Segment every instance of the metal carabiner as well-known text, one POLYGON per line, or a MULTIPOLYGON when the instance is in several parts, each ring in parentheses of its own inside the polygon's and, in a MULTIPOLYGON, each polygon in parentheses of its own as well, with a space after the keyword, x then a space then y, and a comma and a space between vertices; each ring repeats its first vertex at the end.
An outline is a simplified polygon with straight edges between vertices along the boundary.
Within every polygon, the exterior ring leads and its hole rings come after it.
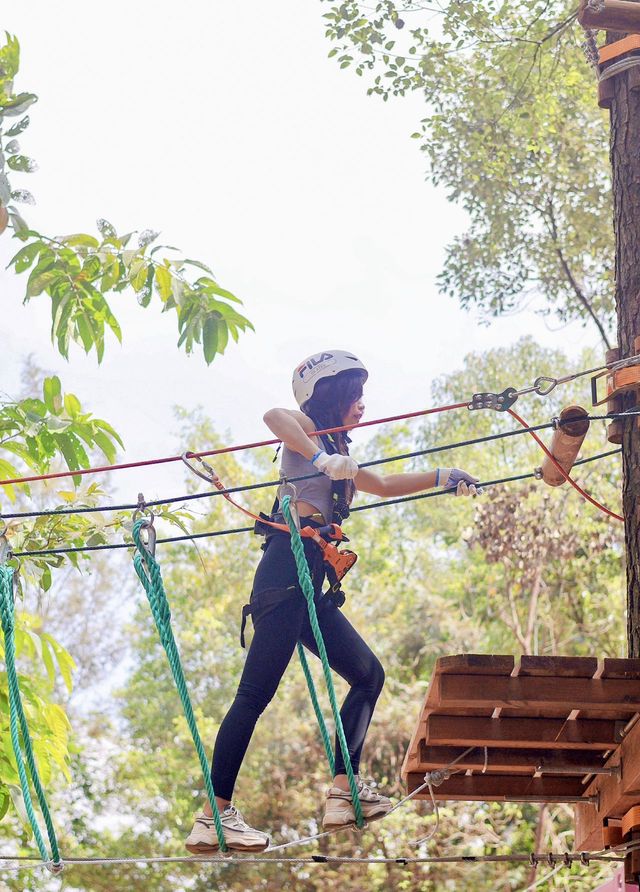
POLYGON ((137 507, 134 511, 132 519, 134 523, 138 518, 141 513, 147 515, 148 523, 153 525, 154 515, 153 511, 148 508, 145 501, 143 493, 138 493, 138 500, 137 507))
POLYGON ((301 528, 299 514, 297 506, 297 490, 294 484, 287 480, 286 476, 282 472, 280 476, 281 482, 277 491, 277 498, 281 505, 284 497, 288 495, 290 498, 290 510, 295 527, 299 532, 301 528))
POLYGON ((5 535, 6 531, 6 524, 5 529, 0 535, 0 564, 5 564, 11 559, 12 555, 11 547, 5 535))
POLYGON ((151 556, 155 558, 155 554, 157 535, 152 516, 149 520, 143 520, 140 530, 142 542, 145 549, 151 556), (147 530, 147 543, 142 538, 142 530, 147 530))
POLYGON ((181 455, 181 459, 188 468, 195 474, 202 479, 217 486, 220 481, 218 476, 212 467, 200 457, 187 451, 181 455), (191 464, 190 459, 196 459, 203 466, 204 471, 199 470, 191 464))

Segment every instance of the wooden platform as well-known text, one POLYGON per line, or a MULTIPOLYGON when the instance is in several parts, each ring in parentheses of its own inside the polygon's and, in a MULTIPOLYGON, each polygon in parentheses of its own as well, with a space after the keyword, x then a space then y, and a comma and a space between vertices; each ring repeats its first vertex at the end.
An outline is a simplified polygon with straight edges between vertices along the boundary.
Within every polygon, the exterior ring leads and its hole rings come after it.
MULTIPOLYGON (((640 713, 640 660, 564 657, 510 656, 469 654, 439 658, 401 772, 410 793, 423 783, 426 772, 444 768, 473 746, 433 792, 439 800, 544 801, 580 802, 578 849, 592 848, 606 818, 623 815, 630 804, 640 805, 640 722, 633 724, 640 713), (620 753, 622 747, 635 755, 632 767, 630 754, 620 772, 620 753)), ((427 790, 419 798, 429 797, 427 790)))

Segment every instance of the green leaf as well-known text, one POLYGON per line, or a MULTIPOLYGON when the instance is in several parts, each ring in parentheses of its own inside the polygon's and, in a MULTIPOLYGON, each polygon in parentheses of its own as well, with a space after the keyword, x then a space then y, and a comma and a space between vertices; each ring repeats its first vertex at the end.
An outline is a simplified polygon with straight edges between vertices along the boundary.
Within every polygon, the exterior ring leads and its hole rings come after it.
POLYGON ((70 247, 83 246, 97 249, 100 243, 96 238, 90 235, 82 233, 78 233, 62 237, 58 240, 70 247))
POLYGON ((25 130, 29 126, 30 122, 29 116, 25 116, 22 120, 13 125, 10 129, 6 131, 6 136, 11 137, 17 136, 25 130))
POLYGON ((0 787, 0 823, 7 813, 11 801, 11 797, 9 792, 6 787, 0 787))
MULTIPOLYGON (((0 459, 0 479, 14 479, 20 476, 14 465, 3 459, 0 459)), ((16 496, 14 485, 4 485, 2 489, 12 503, 15 502, 16 496)), ((4 448, 8 448, 8 444, 4 444, 4 448)))
POLYGON ((97 228, 104 238, 116 238, 117 234, 115 228, 107 220, 103 218, 99 218, 96 222, 97 228))
POLYGON ((218 347, 218 331, 220 323, 220 319, 214 316, 209 316, 205 321, 203 329, 203 346, 205 359, 208 365, 214 360, 218 347))
POLYGON ((116 449, 105 433, 98 431, 93 434, 94 441, 99 447, 104 454, 110 464, 114 463, 116 456, 116 449))
POLYGON ((0 109, 4 115, 8 117, 22 115, 38 98, 36 95, 28 93, 19 93, 8 102, 0 102, 0 109))
POLYGON ((37 163, 32 159, 23 155, 13 155, 7 159, 7 165, 15 171, 26 172, 35 172, 38 168, 37 163))
POLYGON ((56 376, 44 378, 43 389, 44 401, 47 408, 52 414, 57 415, 61 412, 62 405, 61 386, 60 379, 56 376))
POLYGON ((157 266, 155 275, 156 283, 156 288, 163 303, 166 303, 172 293, 172 276, 170 270, 165 266, 157 266))
POLYGON ((71 393, 67 393, 64 398, 64 404, 66 412, 72 419, 81 413, 81 405, 77 397, 71 393))

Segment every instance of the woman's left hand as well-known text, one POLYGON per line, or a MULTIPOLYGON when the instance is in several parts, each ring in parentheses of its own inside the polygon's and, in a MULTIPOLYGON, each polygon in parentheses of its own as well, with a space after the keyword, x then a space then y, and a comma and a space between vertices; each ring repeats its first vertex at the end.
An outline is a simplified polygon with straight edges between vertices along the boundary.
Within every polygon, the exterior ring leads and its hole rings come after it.
POLYGON ((479 482, 479 478, 474 477, 463 470, 456 468, 438 468, 436 472, 436 486, 441 486, 446 490, 451 490, 455 489, 455 496, 474 496, 482 494, 483 490, 475 485, 479 482))

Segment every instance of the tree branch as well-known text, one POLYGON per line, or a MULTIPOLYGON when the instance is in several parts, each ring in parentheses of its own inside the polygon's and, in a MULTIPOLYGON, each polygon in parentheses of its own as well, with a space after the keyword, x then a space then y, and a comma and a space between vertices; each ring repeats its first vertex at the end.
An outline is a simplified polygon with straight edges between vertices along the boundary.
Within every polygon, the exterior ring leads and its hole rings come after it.
POLYGON ((556 253, 565 276, 580 303, 595 324, 607 349, 611 349, 611 344, 603 326, 585 293, 578 283, 573 274, 565 257, 558 238, 558 232, 552 204, 550 199, 547 206, 547 213, 556 253))

